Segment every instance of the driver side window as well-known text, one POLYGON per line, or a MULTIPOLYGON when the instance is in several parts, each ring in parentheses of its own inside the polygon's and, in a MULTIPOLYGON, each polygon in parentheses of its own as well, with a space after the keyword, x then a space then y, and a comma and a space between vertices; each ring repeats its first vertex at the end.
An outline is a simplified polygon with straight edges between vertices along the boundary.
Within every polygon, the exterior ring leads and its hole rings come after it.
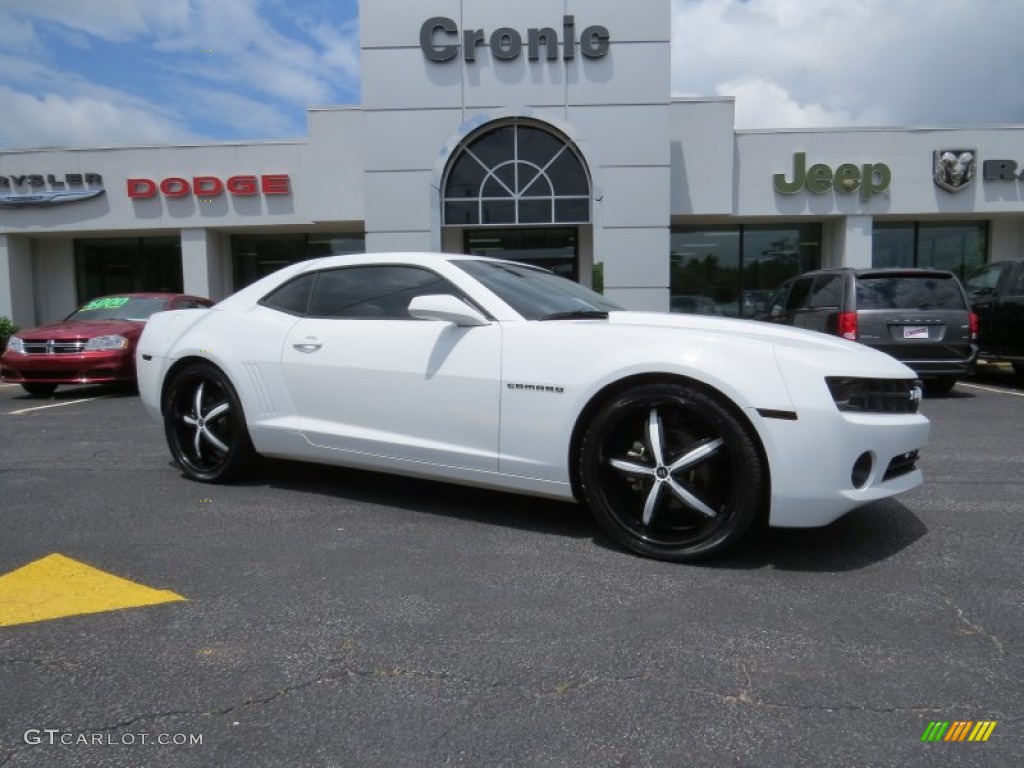
POLYGON ((461 297, 459 291, 445 279, 427 269, 400 265, 374 265, 336 268, 320 272, 313 291, 308 312, 308 317, 363 319, 397 319, 412 320, 407 307, 413 298, 424 295, 445 294, 461 297))

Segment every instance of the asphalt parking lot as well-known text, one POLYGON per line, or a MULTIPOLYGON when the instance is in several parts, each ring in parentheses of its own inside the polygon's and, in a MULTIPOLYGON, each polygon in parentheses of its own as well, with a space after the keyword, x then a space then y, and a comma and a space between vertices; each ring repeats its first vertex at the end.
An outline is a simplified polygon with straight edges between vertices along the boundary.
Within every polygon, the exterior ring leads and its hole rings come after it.
POLYGON ((924 400, 934 433, 922 461, 927 483, 910 494, 859 510, 824 530, 759 532, 726 556, 697 567, 638 559, 607 544, 583 511, 571 505, 332 468, 268 461, 245 483, 216 487, 185 481, 170 463, 159 425, 146 419, 137 396, 88 387, 62 390, 51 400, 33 400, 11 385, 0 388, 0 766, 697 766, 1024 766, 1024 432, 1024 386, 1006 370, 991 367, 949 397, 924 400), (12 574, 54 554, 175 597, 140 607, 84 614, 73 600, 62 618, 3 625, 12 574), (996 722, 986 742, 922 742, 924 731, 934 722, 996 722))

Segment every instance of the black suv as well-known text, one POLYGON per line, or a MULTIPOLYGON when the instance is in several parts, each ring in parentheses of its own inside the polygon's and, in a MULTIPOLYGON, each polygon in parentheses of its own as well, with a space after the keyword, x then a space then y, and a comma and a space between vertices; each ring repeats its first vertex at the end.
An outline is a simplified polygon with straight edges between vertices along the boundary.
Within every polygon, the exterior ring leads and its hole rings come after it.
POLYGON ((790 279, 779 287, 758 319, 824 332, 862 343, 889 354, 915 370, 931 394, 944 394, 953 388, 957 380, 974 372, 977 353, 978 320, 970 309, 964 288, 953 272, 925 269, 861 269, 844 268, 815 271, 790 279))

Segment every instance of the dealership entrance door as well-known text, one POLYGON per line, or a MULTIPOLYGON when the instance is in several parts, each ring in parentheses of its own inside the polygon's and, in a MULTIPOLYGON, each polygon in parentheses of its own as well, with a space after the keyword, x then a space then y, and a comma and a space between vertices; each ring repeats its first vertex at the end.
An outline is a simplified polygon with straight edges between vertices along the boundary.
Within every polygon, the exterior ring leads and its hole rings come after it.
POLYGON ((579 240, 577 227, 547 227, 543 228, 507 228, 468 229, 463 231, 463 251, 468 254, 515 260, 542 267, 574 281, 579 280, 579 240))

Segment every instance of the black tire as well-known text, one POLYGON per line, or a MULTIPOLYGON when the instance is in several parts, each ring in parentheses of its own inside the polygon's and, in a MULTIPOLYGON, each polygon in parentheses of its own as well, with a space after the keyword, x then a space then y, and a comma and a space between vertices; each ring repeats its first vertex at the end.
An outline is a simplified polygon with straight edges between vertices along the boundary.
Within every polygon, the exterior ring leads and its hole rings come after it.
POLYGON ((1024 377, 1024 363, 1019 362, 1015 362, 1011 364, 1016 375, 1020 377, 1024 377))
POLYGON ((955 386, 958 380, 956 376, 943 376, 925 380, 924 385, 925 391, 931 396, 945 396, 949 394, 955 386))
POLYGON ((49 397, 53 395, 57 388, 58 384, 46 383, 22 383, 21 386, 28 394, 34 397, 49 397))
POLYGON ((600 526, 620 545, 644 556, 676 562, 691 561, 717 554, 736 542, 760 515, 765 502, 768 476, 765 464, 749 431, 718 396, 688 384, 665 383, 640 386, 615 397, 599 408, 581 443, 579 479, 583 497, 600 526))
POLYGON ((212 364, 194 363, 176 372, 166 392, 163 409, 166 439, 173 457, 188 478, 204 482, 223 482, 241 475, 251 464, 256 455, 248 433, 244 413, 234 387, 223 372, 212 364))

